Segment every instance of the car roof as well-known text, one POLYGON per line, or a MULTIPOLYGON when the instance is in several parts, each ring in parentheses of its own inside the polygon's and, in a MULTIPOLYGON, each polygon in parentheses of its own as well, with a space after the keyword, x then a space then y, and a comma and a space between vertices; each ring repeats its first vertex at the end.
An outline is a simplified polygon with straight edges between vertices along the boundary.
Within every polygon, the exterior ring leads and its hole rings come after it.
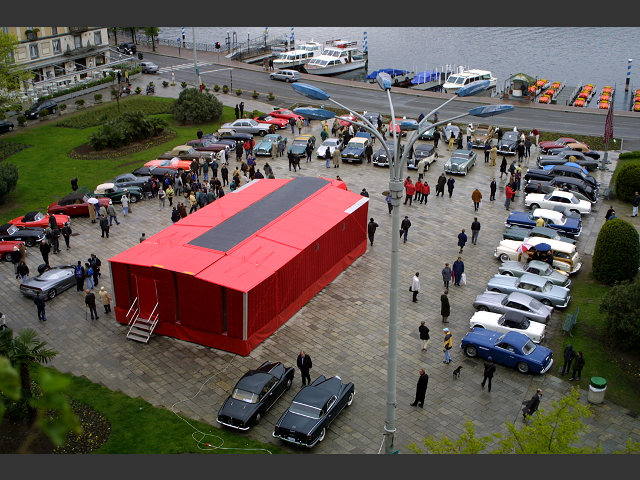
POLYGON ((520 281, 525 281, 526 283, 533 284, 540 286, 543 286, 549 281, 545 278, 534 274, 528 273, 526 273, 520 277, 520 281))
POLYGON ((532 297, 526 294, 519 292, 515 291, 508 294, 508 296, 509 300, 516 301, 516 302, 526 306, 530 305, 531 301, 535 299, 532 297))
POLYGON ((353 143, 361 143, 363 144, 368 141, 368 138, 360 137, 354 137, 350 139, 347 145, 353 143))
POLYGON ((456 156, 457 157, 463 157, 468 158, 472 156, 473 151, 460 149, 459 150, 455 150, 452 155, 452 157, 456 156))
POLYGON ((312 385, 301 390, 295 398, 295 401, 301 403, 318 408, 322 408, 326 402, 334 393, 332 389, 328 387, 337 382, 341 383, 341 380, 337 377, 331 377, 316 385, 312 385))
POLYGON ((253 370, 246 373, 238 382, 236 386, 238 388, 252 393, 259 394, 268 381, 275 377, 270 373, 258 370, 253 370))
POLYGON ((570 254, 575 252, 576 248, 575 244, 559 240, 552 239, 541 237, 537 237, 533 236, 526 239, 527 243, 534 246, 540 243, 546 243, 551 246, 552 250, 570 254))
POLYGON ((546 218, 551 220, 554 222, 560 222, 563 217, 563 212, 558 212, 554 210, 538 208, 533 211, 533 216, 546 218))

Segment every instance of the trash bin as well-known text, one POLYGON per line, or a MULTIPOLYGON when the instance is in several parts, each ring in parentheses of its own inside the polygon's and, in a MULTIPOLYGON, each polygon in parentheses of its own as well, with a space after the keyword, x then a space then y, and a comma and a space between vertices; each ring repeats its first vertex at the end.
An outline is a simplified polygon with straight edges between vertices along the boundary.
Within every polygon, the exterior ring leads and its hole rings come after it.
POLYGON ((601 377, 592 377, 590 380, 589 390, 588 394, 587 399, 590 403, 603 403, 604 399, 606 388, 607 383, 605 379, 601 377))

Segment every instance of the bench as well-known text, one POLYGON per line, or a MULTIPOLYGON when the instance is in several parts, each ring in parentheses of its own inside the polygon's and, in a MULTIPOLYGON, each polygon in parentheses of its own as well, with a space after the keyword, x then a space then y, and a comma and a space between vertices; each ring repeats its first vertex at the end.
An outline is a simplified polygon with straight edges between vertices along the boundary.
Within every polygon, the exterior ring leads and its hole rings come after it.
POLYGON ((577 319, 579 311, 579 307, 578 307, 573 314, 566 314, 565 317, 562 327, 562 329, 564 333, 569 333, 569 335, 571 335, 571 331, 577 322, 577 319))

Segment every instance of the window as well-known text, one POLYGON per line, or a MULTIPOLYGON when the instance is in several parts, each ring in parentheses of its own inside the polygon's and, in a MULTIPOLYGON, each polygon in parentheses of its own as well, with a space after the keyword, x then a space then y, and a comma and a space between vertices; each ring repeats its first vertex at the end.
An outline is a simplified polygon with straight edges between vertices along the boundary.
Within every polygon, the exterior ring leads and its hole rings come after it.
POLYGON ((34 59, 39 57, 39 53, 38 46, 37 44, 30 44, 29 47, 31 59, 34 59))
POLYGON ((52 31, 52 35, 57 35, 58 33, 58 27, 51 27, 52 31))
POLYGON ((60 39, 53 39, 52 42, 53 53, 56 54, 60 54, 61 52, 61 43, 60 39))
POLYGON ((82 48, 82 39, 80 35, 75 35, 74 38, 74 47, 77 48, 82 48))
POLYGON ((94 32, 94 43, 95 45, 99 45, 102 43, 101 32, 102 31, 98 31, 94 32))

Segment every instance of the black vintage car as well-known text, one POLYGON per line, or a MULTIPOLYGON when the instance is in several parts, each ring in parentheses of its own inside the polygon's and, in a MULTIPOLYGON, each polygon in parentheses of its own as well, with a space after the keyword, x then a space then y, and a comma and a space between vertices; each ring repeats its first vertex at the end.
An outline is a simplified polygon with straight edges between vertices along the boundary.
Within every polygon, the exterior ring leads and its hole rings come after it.
POLYGON ((580 166, 585 168, 589 171, 593 171, 597 169, 599 165, 598 161, 592 158, 587 156, 583 153, 568 149, 563 150, 551 154, 538 156, 536 163, 539 168, 543 168, 548 165, 558 165, 565 164, 569 162, 578 164, 580 166))
POLYGON ((0 239, 5 240, 9 240, 24 241, 27 247, 31 247, 42 241, 45 237, 44 228, 38 227, 19 227, 8 223, 0 226, 0 239))
POLYGON ((339 376, 327 378, 322 374, 312 383, 302 388, 294 398, 291 404, 278 421, 274 428, 273 436, 300 446, 312 447, 325 438, 327 428, 343 409, 352 404, 354 396, 354 384, 351 382, 344 384, 339 376))
POLYGON ((281 397, 283 393, 291 387, 294 376, 294 367, 285 367, 281 362, 272 362, 266 361, 259 367, 246 373, 237 383, 232 393, 226 400, 218 412, 217 421, 223 425, 240 430, 246 430, 259 423, 262 417, 275 403, 281 397))
POLYGON ((597 189, 594 189, 592 185, 580 179, 573 177, 557 176, 549 180, 545 181, 539 180, 532 180, 527 183, 524 188, 524 193, 550 193, 557 188, 564 190, 571 191, 579 199, 587 200, 595 204, 598 199, 598 194, 597 189))
POLYGON ((548 169, 529 169, 525 175, 523 180, 526 182, 533 181, 549 181, 553 178, 559 176, 573 177, 584 181, 591 185, 594 189, 598 189, 599 184, 594 177, 585 172, 582 167, 563 165, 554 165, 548 169))
POLYGON ((502 155, 515 155, 519 137, 521 132, 511 130, 505 132, 502 137, 500 141, 497 143, 498 153, 502 155))
POLYGON ((537 226, 532 228, 528 228, 520 225, 511 225, 504 230, 503 239, 520 241, 524 241, 525 238, 534 237, 540 237, 567 242, 568 243, 575 244, 576 240, 563 235, 562 233, 557 230, 546 227, 537 226))
POLYGON ((151 178, 148 176, 139 176, 132 173, 126 174, 121 174, 110 180, 106 183, 112 183, 118 187, 127 188, 132 187, 136 187, 143 188, 144 184, 151 178))

